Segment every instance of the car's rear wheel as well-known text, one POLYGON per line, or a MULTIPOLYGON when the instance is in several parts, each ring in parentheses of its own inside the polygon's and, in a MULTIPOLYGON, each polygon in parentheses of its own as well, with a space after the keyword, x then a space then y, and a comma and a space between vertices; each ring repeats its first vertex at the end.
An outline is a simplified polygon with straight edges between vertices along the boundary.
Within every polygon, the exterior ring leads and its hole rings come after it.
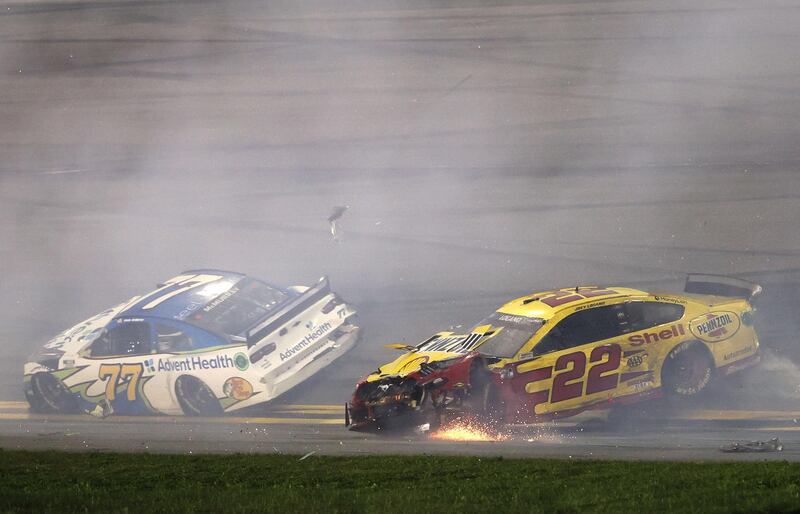
POLYGON ((696 395, 706 388, 711 380, 714 366, 713 361, 707 350, 699 343, 681 343, 669 353, 662 367, 662 386, 668 395, 676 397, 687 397, 696 395))
POLYGON ((176 396, 181 407, 184 413, 189 416, 221 416, 224 412, 222 407, 219 401, 207 385, 196 377, 188 376, 182 376, 177 379, 175 387, 176 396))
POLYGON ((43 372, 34 374, 31 378, 31 387, 32 395, 28 397, 32 410, 37 412, 48 413, 71 413, 77 411, 78 405, 74 396, 59 379, 49 373, 43 372))

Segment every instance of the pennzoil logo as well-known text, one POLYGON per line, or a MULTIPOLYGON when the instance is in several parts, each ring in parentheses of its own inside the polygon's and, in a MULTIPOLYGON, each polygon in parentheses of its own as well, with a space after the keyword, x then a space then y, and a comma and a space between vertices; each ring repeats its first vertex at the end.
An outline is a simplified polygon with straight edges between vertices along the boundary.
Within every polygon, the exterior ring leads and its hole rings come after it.
POLYGON ((719 342, 733 337, 738 331, 741 325, 739 317, 735 313, 726 311, 716 312, 708 313, 693 320, 690 325, 690 329, 693 335, 706 342, 719 342))

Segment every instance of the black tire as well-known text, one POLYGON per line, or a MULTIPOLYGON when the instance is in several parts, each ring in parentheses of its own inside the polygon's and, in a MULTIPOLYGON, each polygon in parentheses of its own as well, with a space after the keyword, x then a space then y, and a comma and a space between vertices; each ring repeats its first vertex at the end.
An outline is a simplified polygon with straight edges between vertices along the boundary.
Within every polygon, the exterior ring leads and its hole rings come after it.
POLYGON ((688 397, 697 395, 707 387, 711 380, 714 368, 713 360, 704 346, 700 343, 681 343, 669 353, 662 367, 662 386, 666 394, 673 397, 688 397))
POLYGON ((470 411, 475 414, 484 422, 494 427, 498 427, 504 423, 505 406, 496 387, 491 379, 490 373, 484 367, 483 363, 476 360, 470 372, 470 391, 467 405, 470 411))
POLYGON ((73 413, 78 411, 78 404, 75 397, 58 378, 49 373, 43 372, 34 374, 31 378, 31 393, 28 397, 29 402, 33 411, 43 413, 73 413))
POLYGON ((220 416, 225 413, 219 401, 207 385, 195 377, 189 376, 181 376, 176 380, 175 389, 177 399, 185 415, 190 416, 220 416))

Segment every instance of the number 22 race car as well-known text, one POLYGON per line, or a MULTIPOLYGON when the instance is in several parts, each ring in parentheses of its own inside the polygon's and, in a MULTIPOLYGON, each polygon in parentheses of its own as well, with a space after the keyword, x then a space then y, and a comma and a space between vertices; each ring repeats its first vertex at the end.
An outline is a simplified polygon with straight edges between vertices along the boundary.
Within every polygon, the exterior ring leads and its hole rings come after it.
POLYGON ((107 310, 56 336, 24 366, 24 391, 32 409, 41 412, 88 412, 93 413, 219 415, 271 400, 308 378, 351 348, 359 337, 355 310, 330 291, 326 277, 311 288, 296 286, 286 290, 238 273, 212 270, 186 271, 163 283, 154 291, 107 310))
POLYGON ((684 294, 654 293, 619 287, 579 287, 537 293, 508 302, 465 335, 442 331, 414 347, 399 344, 386 346, 407 351, 403 355, 360 380, 345 413, 345 423, 353 429, 375 428, 430 423, 435 426, 446 421, 449 416, 473 415, 493 424, 534 422, 574 415, 587 409, 608 407, 615 403, 628 403, 665 394, 681 397, 694 395, 703 390, 714 377, 731 374, 759 361, 759 342, 753 326, 753 299, 762 291, 758 285, 738 279, 711 275, 688 275, 684 294))

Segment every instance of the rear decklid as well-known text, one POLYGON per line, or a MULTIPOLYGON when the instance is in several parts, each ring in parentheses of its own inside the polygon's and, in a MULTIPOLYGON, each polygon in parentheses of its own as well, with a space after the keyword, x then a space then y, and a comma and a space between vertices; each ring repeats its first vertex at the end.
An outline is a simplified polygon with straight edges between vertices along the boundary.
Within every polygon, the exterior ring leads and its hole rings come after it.
POLYGON ((299 314, 307 310, 313 305, 318 302, 331 292, 327 277, 323 277, 316 285, 306 290, 297 296, 291 299, 265 319, 261 321, 253 327, 247 330, 247 345, 251 353, 257 352, 264 343, 264 338, 284 325, 299 314))
POLYGON ((328 279, 324 277, 315 285, 290 299, 266 318, 247 330, 245 334, 251 363, 265 373, 264 380, 277 382, 295 373, 311 362, 338 348, 339 341, 349 333, 351 320, 357 312, 330 290, 328 279))

